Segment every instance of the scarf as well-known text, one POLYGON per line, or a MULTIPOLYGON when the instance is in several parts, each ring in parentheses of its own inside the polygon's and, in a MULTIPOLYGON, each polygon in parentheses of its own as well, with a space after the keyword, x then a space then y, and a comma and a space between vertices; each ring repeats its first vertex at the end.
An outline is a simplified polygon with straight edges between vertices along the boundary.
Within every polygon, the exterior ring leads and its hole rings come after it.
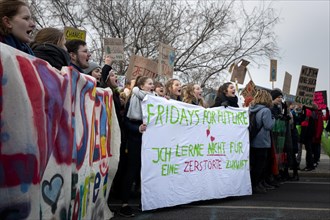
POLYGON ((23 43, 20 41, 15 37, 11 34, 10 35, 4 36, 2 38, 3 43, 4 43, 19 50, 34 56, 34 54, 30 47, 25 43, 23 43))

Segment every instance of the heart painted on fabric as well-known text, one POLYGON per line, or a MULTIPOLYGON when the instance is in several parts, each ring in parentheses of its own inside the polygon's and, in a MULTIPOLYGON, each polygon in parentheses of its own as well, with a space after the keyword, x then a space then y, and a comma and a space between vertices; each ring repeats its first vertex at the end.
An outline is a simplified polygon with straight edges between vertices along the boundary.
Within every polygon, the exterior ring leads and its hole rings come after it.
POLYGON ((45 202, 51 206, 52 208, 52 213, 54 214, 56 210, 57 206, 58 199, 60 195, 61 189, 63 185, 63 178, 61 175, 57 174, 53 176, 50 182, 46 180, 42 182, 42 196, 45 202))
POLYGON ((212 136, 210 138, 212 143, 215 139, 216 138, 212 136))
POLYGON ((207 138, 210 134, 210 130, 208 129, 207 128, 206 132, 207 138))

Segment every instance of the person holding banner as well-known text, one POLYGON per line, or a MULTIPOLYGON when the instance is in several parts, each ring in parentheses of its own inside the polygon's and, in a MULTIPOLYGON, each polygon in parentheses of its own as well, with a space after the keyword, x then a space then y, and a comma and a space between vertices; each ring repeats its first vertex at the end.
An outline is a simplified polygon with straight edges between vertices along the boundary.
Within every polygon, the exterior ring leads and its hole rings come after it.
POLYGON ((185 90, 184 88, 184 93, 183 102, 190 103, 188 104, 198 105, 206 108, 207 106, 207 105, 204 100, 202 96, 202 91, 201 87, 197 84, 191 84, 193 83, 186 85, 185 90))
POLYGON ((70 57, 68 53, 65 45, 66 41, 63 31, 55 28, 44 28, 37 32, 33 42, 30 45, 36 57, 44 60, 54 67, 59 70, 64 66, 70 66, 70 57))
POLYGON ((83 69, 85 69, 89 67, 89 60, 91 56, 91 54, 88 49, 87 46, 86 42, 81 40, 71 40, 65 43, 67 44, 65 45, 70 56, 71 62, 71 64, 70 65, 80 72, 83 73, 84 73, 83 69))
POLYGON ((265 90, 259 90, 255 96, 251 104, 250 111, 252 113, 256 113, 256 117, 257 127, 261 129, 253 140, 251 140, 250 147, 250 169, 252 188, 253 193, 266 193, 266 189, 274 188, 266 183, 267 171, 266 172, 267 165, 267 161, 270 159, 269 154, 271 146, 271 131, 274 125, 275 120, 272 116, 270 108, 272 105, 272 99, 269 93, 265 90))
POLYGON ((110 64, 111 64, 112 60, 109 55, 105 60, 105 64, 102 69, 102 74, 101 86, 105 88, 109 87, 112 91, 113 95, 113 100, 115 108, 116 114, 119 124, 121 133, 120 156, 118 166, 118 168, 113 181, 110 192, 109 199, 114 197, 116 198, 120 197, 121 192, 124 181, 128 157, 126 151, 127 151, 126 144, 127 139, 126 136, 126 129, 124 124, 125 104, 121 101, 120 92, 118 86, 118 81, 116 73, 112 68, 110 64))
POLYGON ((142 134, 146 129, 146 124, 143 123, 142 116, 142 110, 141 103, 144 97, 148 94, 152 94, 151 91, 153 87, 153 80, 149 77, 144 76, 136 78, 136 86, 132 90, 131 95, 128 100, 126 104, 126 113, 124 118, 125 126, 127 134, 127 141, 126 145, 127 153, 128 158, 125 172, 125 176, 123 184, 122 197, 122 206, 119 211, 119 215, 126 217, 130 217, 134 216, 133 210, 128 204, 130 198, 131 190, 133 183, 137 178, 140 174, 141 168, 141 154, 142 138, 142 134))
POLYGON ((182 91, 181 82, 177 79, 171 79, 167 81, 165 85, 165 97, 167 97, 169 99, 173 99, 179 101, 181 101, 181 89, 182 91))
POLYGON ((212 107, 224 106, 225 107, 231 106, 232 107, 239 107, 238 102, 238 98, 236 95, 236 90, 234 84, 230 82, 227 82, 220 86, 217 92, 217 94, 214 105, 212 107))
POLYGON ((35 24, 31 15, 30 9, 25 1, 19 0, 0 0, 0 16, 1 20, 0 27, 0 42, 1 42, 15 48, 31 55, 35 55, 31 49, 28 45, 31 41, 31 33, 35 28, 35 24))

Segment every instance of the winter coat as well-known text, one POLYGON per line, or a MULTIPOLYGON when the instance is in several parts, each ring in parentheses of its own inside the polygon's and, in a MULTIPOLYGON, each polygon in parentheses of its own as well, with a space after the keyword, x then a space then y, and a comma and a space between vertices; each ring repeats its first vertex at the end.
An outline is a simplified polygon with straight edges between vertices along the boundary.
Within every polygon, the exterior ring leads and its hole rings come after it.
POLYGON ((48 43, 46 43, 42 44, 32 45, 32 49, 36 57, 37 57, 46 61, 52 66, 59 70, 64 66, 69 66, 70 64, 70 57, 68 52, 61 48, 56 45, 48 43))
POLYGON ((211 107, 225 106, 225 107, 229 106, 234 107, 239 107, 238 104, 238 98, 237 96, 233 97, 228 97, 226 96, 222 93, 221 95, 216 97, 214 105, 211 107))
POLYGON ((143 122, 142 120, 134 120, 130 119, 126 116, 129 108, 131 99, 128 99, 128 100, 126 104, 124 118, 124 123, 127 141, 128 143, 132 144, 132 143, 137 146, 141 144, 142 138, 142 133, 139 132, 139 126, 144 123, 143 122))
POLYGON ((141 103, 144 98, 147 94, 151 94, 151 93, 141 90, 138 87, 134 87, 132 90, 132 94, 130 102, 130 105, 127 114, 127 116, 129 119, 142 120, 143 115, 142 114, 142 108, 141 103))
POLYGON ((271 148, 271 138, 270 133, 275 123, 275 119, 272 116, 271 110, 267 107, 263 105, 258 104, 250 107, 250 112, 256 112, 256 118, 257 126, 258 128, 262 127, 261 128, 259 132, 254 139, 250 142, 251 147, 258 148, 271 148))

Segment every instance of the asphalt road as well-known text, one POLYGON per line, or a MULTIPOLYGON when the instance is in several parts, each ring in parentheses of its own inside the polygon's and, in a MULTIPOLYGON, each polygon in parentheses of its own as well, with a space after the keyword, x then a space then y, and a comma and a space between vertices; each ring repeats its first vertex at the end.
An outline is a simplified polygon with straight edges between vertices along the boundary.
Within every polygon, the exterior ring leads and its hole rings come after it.
MULTIPOLYGON (((224 219, 257 220, 286 219, 309 220, 330 219, 330 180, 329 176, 321 177, 312 176, 308 177, 302 176, 298 182, 285 182, 277 189, 269 191, 265 194, 258 194, 250 196, 225 198, 225 199, 202 201, 184 205, 144 212, 138 212, 138 205, 139 201, 136 199, 132 201, 132 206, 136 213, 135 219, 148 220, 146 219, 159 220, 196 220, 213 220, 224 219)), ((114 211, 118 210, 120 206, 120 201, 113 200, 109 207, 114 211)), ((115 213, 113 220, 128 219, 121 217, 115 213)))

